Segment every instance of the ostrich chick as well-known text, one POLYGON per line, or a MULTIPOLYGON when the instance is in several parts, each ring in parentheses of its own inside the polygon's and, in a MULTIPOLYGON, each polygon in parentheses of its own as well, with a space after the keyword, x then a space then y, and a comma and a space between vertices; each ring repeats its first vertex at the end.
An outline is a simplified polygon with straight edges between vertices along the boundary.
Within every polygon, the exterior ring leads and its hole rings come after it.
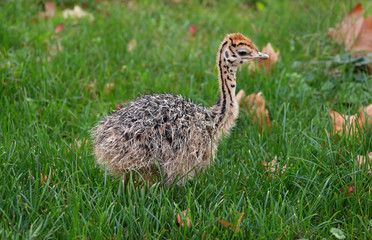
POLYGON ((133 170, 152 175, 154 171, 154 163, 158 162, 167 185, 179 178, 178 184, 185 182, 187 178, 194 176, 197 171, 210 164, 210 159, 215 156, 218 144, 223 134, 226 136, 234 125, 234 121, 238 117, 239 105, 235 94, 236 82, 236 70, 240 64, 259 59, 267 59, 268 55, 261 53, 249 38, 237 33, 227 35, 221 44, 217 56, 218 77, 220 93, 216 104, 210 108, 203 107, 181 97, 169 94, 144 95, 132 101, 110 115, 103 118, 93 130, 94 150, 98 164, 107 166, 111 173, 115 175, 121 175, 133 170))

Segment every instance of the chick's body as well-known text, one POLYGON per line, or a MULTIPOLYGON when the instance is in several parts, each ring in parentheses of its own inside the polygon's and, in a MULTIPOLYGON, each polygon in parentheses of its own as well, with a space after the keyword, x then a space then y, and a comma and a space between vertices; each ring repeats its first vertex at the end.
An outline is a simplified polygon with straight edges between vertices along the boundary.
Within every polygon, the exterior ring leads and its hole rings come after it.
POLYGON ((174 181, 178 176, 182 176, 188 173, 191 177, 195 171, 209 164, 212 150, 214 123, 211 111, 206 108, 186 100, 181 97, 170 94, 159 94, 157 95, 145 95, 127 104, 122 108, 112 114, 107 116, 99 123, 94 132, 95 138, 95 153, 99 163, 104 164, 115 174, 121 174, 135 169, 144 170, 148 173, 152 171, 156 160, 162 168, 165 179, 170 183, 174 181))
POLYGON ((113 173, 119 175, 133 170, 137 170, 143 173, 152 173, 154 169, 154 163, 158 162, 167 185, 175 181, 178 177, 183 178, 177 183, 184 183, 187 178, 194 176, 197 171, 210 163, 210 159, 215 155, 217 146, 223 135, 227 135, 235 123, 239 110, 239 98, 235 95, 236 85, 236 71, 239 64, 261 59, 268 59, 267 55, 259 52, 256 46, 246 37, 238 33, 227 35, 221 44, 217 54, 217 60, 219 91, 218 101, 213 107, 206 108, 174 95, 168 94, 146 95, 132 101, 121 109, 106 117, 96 126, 93 132, 95 152, 98 164, 105 165, 113 173))

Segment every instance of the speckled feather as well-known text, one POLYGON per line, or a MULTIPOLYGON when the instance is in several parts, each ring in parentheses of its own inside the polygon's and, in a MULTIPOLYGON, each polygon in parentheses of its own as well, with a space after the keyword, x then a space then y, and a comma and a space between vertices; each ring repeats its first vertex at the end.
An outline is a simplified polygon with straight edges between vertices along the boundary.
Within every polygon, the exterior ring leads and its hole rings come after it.
POLYGON ((157 95, 145 95, 127 104, 119 110, 104 118, 98 125, 94 131, 95 141, 95 152, 99 164, 106 164, 108 168, 115 174, 120 174, 137 169, 144 169, 148 172, 152 172, 154 161, 158 161, 162 169, 165 178, 169 182, 173 182, 178 175, 182 176, 190 170, 197 170, 209 164, 212 145, 212 136, 214 135, 215 125, 212 119, 213 114, 211 110, 186 100, 181 97, 170 94, 159 94, 157 95), (178 170, 185 169, 184 173, 178 170))

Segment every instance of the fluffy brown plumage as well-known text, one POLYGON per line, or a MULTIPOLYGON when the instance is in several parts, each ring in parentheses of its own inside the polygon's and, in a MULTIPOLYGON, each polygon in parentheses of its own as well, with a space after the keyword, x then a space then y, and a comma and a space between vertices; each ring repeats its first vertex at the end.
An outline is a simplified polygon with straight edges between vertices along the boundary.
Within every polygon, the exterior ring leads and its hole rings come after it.
POLYGON ((228 34, 221 45, 217 55, 217 64, 219 72, 220 95, 216 104, 210 108, 206 108, 174 95, 170 94, 144 95, 127 104, 117 111, 103 118, 93 130, 94 144, 94 152, 100 165, 105 165, 114 175, 121 175, 133 170, 137 170, 143 173, 153 174, 154 161, 158 162, 167 184, 174 182, 178 178, 182 179, 177 183, 184 183, 186 179, 194 176, 197 171, 210 164, 210 159, 215 155, 218 143, 221 139, 222 133, 226 136, 234 125, 234 122, 238 115, 239 105, 235 96, 236 81, 235 76, 238 65, 249 61, 268 58, 268 56, 259 52, 253 43, 247 38, 240 34, 228 34))

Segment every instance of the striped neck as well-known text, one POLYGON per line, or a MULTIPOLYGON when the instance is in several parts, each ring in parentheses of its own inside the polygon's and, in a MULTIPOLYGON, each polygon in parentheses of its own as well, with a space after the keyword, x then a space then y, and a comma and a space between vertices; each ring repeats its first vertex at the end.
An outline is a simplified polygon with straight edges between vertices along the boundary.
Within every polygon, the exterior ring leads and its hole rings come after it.
POLYGON ((221 123, 225 117, 226 113, 228 113, 230 108, 233 108, 237 103, 235 98, 236 80, 236 76, 237 64, 233 61, 230 60, 230 55, 232 55, 231 57, 235 57, 233 52, 229 49, 228 45, 229 41, 227 40, 222 43, 219 51, 217 55, 217 62, 219 83, 220 93, 218 100, 216 104, 213 108, 216 113, 217 121, 217 126, 221 123))

